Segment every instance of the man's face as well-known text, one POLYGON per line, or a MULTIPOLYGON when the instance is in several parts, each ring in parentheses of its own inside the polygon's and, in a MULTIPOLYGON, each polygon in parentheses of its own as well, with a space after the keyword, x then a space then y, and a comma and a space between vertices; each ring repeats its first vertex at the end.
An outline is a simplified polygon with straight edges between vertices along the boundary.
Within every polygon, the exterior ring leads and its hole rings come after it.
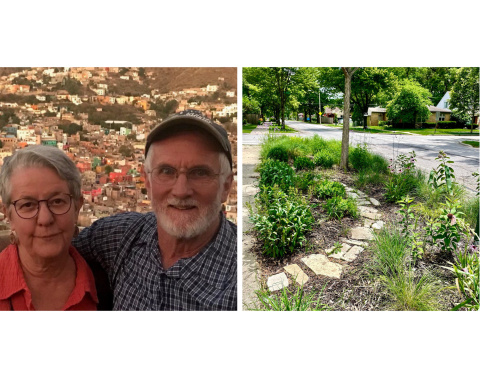
POLYGON ((171 184, 158 182, 150 172, 146 177, 146 187, 152 202, 152 206, 156 214, 159 228, 171 236, 177 238, 193 238, 208 232, 218 226, 221 203, 226 200, 232 183, 233 176, 228 176, 222 184, 225 175, 214 176, 208 183, 200 185, 187 178, 187 171, 196 168, 209 169, 215 174, 220 173, 219 151, 211 141, 215 140, 195 132, 183 132, 152 144, 150 150, 153 155, 149 172, 160 166, 175 168, 179 173, 178 178, 171 184))

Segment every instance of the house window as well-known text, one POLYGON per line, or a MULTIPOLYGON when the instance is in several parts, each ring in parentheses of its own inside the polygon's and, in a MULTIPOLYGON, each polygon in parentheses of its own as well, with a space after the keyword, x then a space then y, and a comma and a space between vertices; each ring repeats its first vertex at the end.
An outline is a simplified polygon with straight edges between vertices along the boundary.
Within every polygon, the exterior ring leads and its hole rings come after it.
POLYGON ((444 108, 448 108, 448 101, 445 101, 444 104, 444 108))
POLYGON ((440 113, 438 121, 445 121, 445 113, 440 113))

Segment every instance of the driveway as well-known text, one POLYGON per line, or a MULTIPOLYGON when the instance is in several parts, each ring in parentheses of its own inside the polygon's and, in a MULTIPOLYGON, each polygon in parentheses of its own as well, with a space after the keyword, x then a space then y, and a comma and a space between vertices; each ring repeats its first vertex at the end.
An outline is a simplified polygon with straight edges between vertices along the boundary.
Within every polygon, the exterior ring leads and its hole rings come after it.
MULTIPOLYGON (((479 149, 461 144, 463 140, 478 140, 478 137, 454 136, 433 136, 411 135, 379 134, 374 134, 351 131, 349 136, 351 145, 359 143, 366 143, 371 151, 380 154, 389 159, 400 154, 415 150, 417 157, 417 166, 429 173, 432 169, 437 167, 439 162, 435 160, 440 150, 446 152, 450 159, 455 162, 451 167, 455 170, 456 180, 472 192, 475 191, 476 185, 475 179, 470 175, 474 172, 478 172, 480 163, 479 158, 479 149)), ((341 140, 343 130, 329 127, 294 121, 286 121, 287 125, 299 131, 295 134, 287 134, 293 136, 312 136, 316 134, 327 139, 341 140)), ((243 144, 259 144, 264 134, 243 134, 243 144)))

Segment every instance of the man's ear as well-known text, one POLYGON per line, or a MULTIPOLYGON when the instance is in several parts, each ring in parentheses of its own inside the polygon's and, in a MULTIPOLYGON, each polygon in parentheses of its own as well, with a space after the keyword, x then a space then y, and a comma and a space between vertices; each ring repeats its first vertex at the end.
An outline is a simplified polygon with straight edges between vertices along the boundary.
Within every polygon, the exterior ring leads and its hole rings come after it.
POLYGON ((225 181, 223 184, 223 189, 221 197, 221 202, 226 202, 233 183, 234 176, 232 172, 225 180, 225 181))
POLYGON ((142 174, 144 178, 145 182, 145 187, 147 190, 147 195, 149 200, 151 200, 151 184, 147 173, 143 170, 142 169, 142 174))

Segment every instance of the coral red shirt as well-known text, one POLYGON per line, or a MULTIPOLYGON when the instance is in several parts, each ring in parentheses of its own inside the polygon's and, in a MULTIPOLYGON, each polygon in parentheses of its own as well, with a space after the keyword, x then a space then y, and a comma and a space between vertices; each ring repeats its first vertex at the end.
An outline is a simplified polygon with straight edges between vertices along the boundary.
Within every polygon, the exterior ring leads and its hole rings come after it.
MULTIPOLYGON (((30 311, 35 309, 32 302, 31 293, 25 281, 18 254, 18 250, 16 245, 9 245, 4 251, 0 253, 0 310, 30 311)), ((92 272, 86 262, 74 247, 70 245, 69 253, 74 259, 76 266, 76 279, 74 288, 62 309, 63 310, 75 310, 79 311, 96 310, 98 301, 94 278, 92 272)))

